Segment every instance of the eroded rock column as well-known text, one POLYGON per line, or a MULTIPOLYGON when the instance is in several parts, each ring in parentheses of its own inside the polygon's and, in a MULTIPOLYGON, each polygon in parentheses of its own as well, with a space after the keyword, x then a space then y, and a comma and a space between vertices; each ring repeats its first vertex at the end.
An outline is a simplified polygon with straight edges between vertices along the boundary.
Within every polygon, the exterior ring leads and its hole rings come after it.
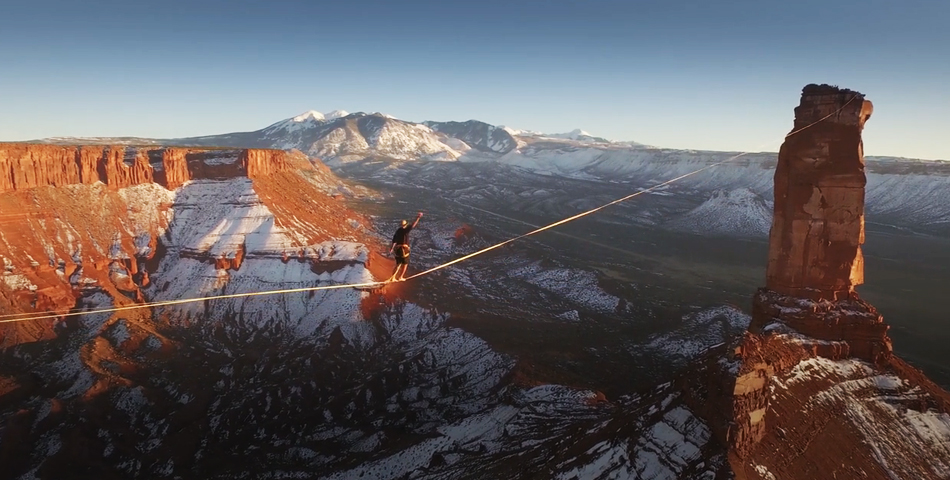
POLYGON ((164 150, 162 160, 163 167, 162 172, 163 181, 158 183, 163 183, 166 188, 170 190, 175 190, 191 179, 191 175, 188 167, 187 158, 188 150, 179 148, 168 148, 164 150))
POLYGON ((287 170, 286 154, 283 150, 263 149, 249 149, 242 152, 239 160, 246 172, 247 177, 252 179, 269 176, 275 173, 287 170))
POLYGON ((817 300, 849 298, 856 285, 863 283, 864 262, 861 249, 864 239, 864 208, 866 179, 861 134, 864 124, 871 115, 872 105, 858 92, 827 86, 808 85, 803 91, 800 104, 795 110, 795 127, 780 149, 774 180, 775 203, 767 272, 767 287, 778 293, 817 300))
POLYGON ((864 282, 864 260, 861 250, 864 239, 865 169, 861 133, 872 112, 872 105, 860 93, 826 85, 808 85, 803 89, 800 104, 795 110, 795 124, 780 150, 774 178, 775 200, 765 287, 758 290, 753 299, 752 320, 748 332, 736 349, 735 358, 738 362, 727 409, 731 415, 725 439, 731 450, 740 457, 748 455, 765 434, 770 395, 774 375, 787 371, 804 359, 817 356, 835 359, 854 357, 877 363, 890 359, 892 347, 883 318, 872 305, 860 299, 854 288, 864 282))
POLYGON ((795 110, 795 126, 781 148, 775 174, 775 199, 773 225, 771 229, 766 288, 760 289, 753 300, 753 318, 749 331, 759 332, 774 323, 784 324, 805 335, 820 340, 846 342, 815 354, 838 357, 854 356, 870 361, 878 361, 892 353, 891 343, 886 333, 888 328, 875 308, 858 297, 854 287, 864 282, 864 261, 860 246, 864 243, 864 206, 866 181, 861 132, 872 111, 872 105, 860 93, 826 85, 808 85, 803 90, 800 104, 795 110))

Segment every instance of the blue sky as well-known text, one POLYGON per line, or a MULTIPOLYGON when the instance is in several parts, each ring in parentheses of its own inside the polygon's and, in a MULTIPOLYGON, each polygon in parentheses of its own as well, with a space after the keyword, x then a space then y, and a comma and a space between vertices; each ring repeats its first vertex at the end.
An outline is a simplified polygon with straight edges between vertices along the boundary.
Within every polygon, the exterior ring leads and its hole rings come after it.
POLYGON ((175 137, 255 130, 307 110, 381 111, 409 121, 474 119, 526 129, 561 133, 578 127, 604 137, 666 147, 727 150, 775 150, 791 127, 801 88, 808 83, 833 83, 863 92, 876 106, 864 133, 866 154, 950 159, 950 3, 945 0, 659 1, 348 1, 17 1, 4 0, 0 17, 0 140, 22 140, 53 136, 118 136, 175 137))

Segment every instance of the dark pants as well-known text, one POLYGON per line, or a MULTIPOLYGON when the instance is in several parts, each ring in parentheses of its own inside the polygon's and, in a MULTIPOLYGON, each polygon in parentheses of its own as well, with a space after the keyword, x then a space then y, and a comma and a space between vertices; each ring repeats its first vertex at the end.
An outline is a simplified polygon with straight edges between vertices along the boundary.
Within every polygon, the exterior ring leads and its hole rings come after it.
POLYGON ((408 265, 409 261, 409 247, 406 245, 397 245, 394 250, 394 254, 395 260, 397 265, 408 265))

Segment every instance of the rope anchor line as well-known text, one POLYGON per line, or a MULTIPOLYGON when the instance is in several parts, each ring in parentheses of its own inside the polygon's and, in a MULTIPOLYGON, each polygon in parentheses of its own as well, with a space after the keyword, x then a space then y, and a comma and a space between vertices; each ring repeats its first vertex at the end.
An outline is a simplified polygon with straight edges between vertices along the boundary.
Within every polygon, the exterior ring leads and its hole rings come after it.
MULTIPOLYGON (((380 286, 390 282, 383 281, 333 285, 241 293, 136 304, 117 307, 59 314, 42 313, 38 315, 34 314, 16 314, 0 315, 0 324, 87 315, 99 313, 111 313, 139 309, 201 302, 212 300, 258 296, 350 288, 368 288, 380 286)), ((602 205, 517 236, 407 277, 406 281, 427 275, 527 237, 556 227, 597 212, 611 206, 650 192, 656 189, 679 181, 704 171, 734 160, 754 152, 743 152, 726 159, 706 166, 602 205)), ((810 124, 791 132, 782 138, 786 139, 807 129, 839 113, 859 95, 855 95, 835 111, 810 124)), ((765 143, 762 148, 774 142, 765 143)))

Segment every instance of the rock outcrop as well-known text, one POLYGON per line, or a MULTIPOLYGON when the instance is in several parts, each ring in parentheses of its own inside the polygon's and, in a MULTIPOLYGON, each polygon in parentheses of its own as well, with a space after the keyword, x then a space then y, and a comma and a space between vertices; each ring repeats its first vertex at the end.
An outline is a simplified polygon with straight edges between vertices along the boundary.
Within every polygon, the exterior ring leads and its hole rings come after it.
POLYGON ((780 322, 805 335, 821 340, 846 342, 849 355, 876 363, 890 355, 892 348, 883 319, 871 305, 860 300, 854 288, 864 282, 864 262, 861 249, 864 239, 864 202, 866 181, 861 132, 872 111, 872 105, 858 92, 825 85, 809 85, 804 88, 800 104, 795 110, 795 126, 780 150, 775 175, 775 195, 773 223, 771 227, 766 286, 754 296, 751 332, 758 332, 775 322, 780 322))
POLYGON ((861 247, 864 242, 864 206, 866 178, 862 147, 861 132, 872 111, 872 105, 860 93, 826 85, 809 85, 804 88, 792 131, 781 148, 775 175, 774 217, 771 229, 766 284, 753 298, 752 318, 749 330, 731 356, 736 363, 730 373, 712 377, 722 379, 716 389, 727 392, 726 398, 720 401, 721 411, 728 417, 718 422, 720 437, 739 458, 748 455, 767 433, 766 420, 775 379, 808 358, 821 357, 836 360, 855 357, 878 365, 885 365, 891 357, 892 347, 883 318, 874 307, 858 297, 854 287, 864 282, 864 264, 861 247))
POLYGON ((860 93, 828 86, 810 85, 804 88, 800 105, 796 108, 794 129, 780 149, 774 180, 775 203, 767 275, 767 287, 779 293, 793 296, 835 300, 849 296, 856 285, 863 283, 864 207, 866 181, 861 132, 872 111, 872 105, 860 93))
POLYGON ((0 193, 44 186, 59 186, 73 184, 90 184, 100 181, 113 189, 153 182, 153 168, 149 163, 147 153, 143 151, 133 151, 130 164, 126 164, 126 150, 122 147, 86 146, 82 147, 27 144, 5 144, 0 147, 0 193))
POLYGON ((140 184, 157 183, 172 191, 190 180, 202 178, 231 178, 241 176, 260 178, 289 169, 285 152, 279 150, 255 149, 227 150, 148 147, 99 146, 65 146, 9 143, 0 145, 0 193, 45 186, 60 186, 72 184, 91 184, 101 182, 114 190, 140 184))
POLYGON ((75 148, 42 145, 30 146, 13 144, 0 149, 0 192, 45 185, 62 185, 80 182, 80 174, 77 168, 77 153, 75 148))
POLYGON ((252 179, 270 175, 278 172, 287 170, 287 166, 286 153, 281 150, 257 149, 249 149, 242 152, 239 160, 248 177, 252 179))
POLYGON ((163 185, 170 190, 176 189, 191 179, 186 156, 189 150, 180 148, 166 148, 162 154, 163 176, 163 185))

